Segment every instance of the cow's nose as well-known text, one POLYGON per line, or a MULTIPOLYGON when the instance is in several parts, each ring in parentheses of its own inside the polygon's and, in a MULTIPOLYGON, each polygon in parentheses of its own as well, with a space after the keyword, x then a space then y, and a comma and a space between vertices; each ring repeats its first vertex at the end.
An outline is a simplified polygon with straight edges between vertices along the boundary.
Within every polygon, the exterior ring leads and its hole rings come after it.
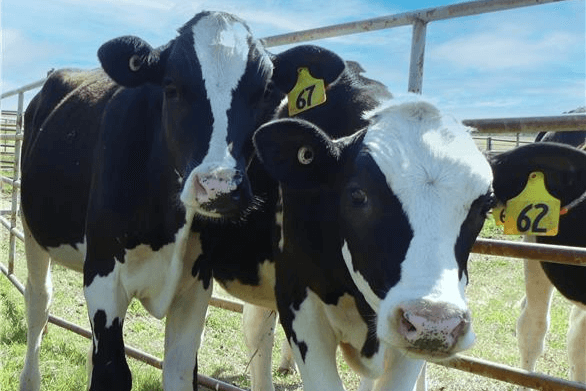
POLYGON ((461 340, 470 332, 470 315, 469 311, 460 309, 451 304, 428 302, 423 300, 402 304, 396 314, 398 318, 399 332, 400 336, 412 347, 418 350, 428 352, 442 352, 450 354, 461 340))
POLYGON ((201 205, 212 202, 227 195, 239 193, 236 191, 243 182, 243 175, 239 170, 233 169, 217 169, 213 171, 204 173, 197 173, 194 178, 195 196, 197 202, 201 205))

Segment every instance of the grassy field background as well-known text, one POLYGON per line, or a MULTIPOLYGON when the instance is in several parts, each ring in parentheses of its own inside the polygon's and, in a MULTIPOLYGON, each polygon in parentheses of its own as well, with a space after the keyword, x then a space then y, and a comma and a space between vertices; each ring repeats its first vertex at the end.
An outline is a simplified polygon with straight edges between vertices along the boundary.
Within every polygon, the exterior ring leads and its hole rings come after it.
MULTIPOLYGON (((476 344, 467 355, 517 367, 519 360, 514 326, 520 311, 520 302, 523 296, 522 261, 474 254, 469 265, 470 282, 468 295, 473 313, 473 323, 477 338, 476 344)), ((241 315, 217 308, 210 308, 207 320, 204 343, 199 356, 200 373, 231 383, 245 389, 250 387, 247 365, 248 361, 241 329, 241 315)), ((42 390, 85 390, 86 375, 85 370, 86 355, 89 348, 88 340, 50 324, 41 349, 42 390)), ((23 298, 7 279, 0 275, 0 391, 18 390, 18 377, 22 368, 26 343, 26 330, 23 298)), ((565 338, 570 305, 556 293, 554 297, 553 308, 545 353, 538 363, 537 371, 566 379, 568 366, 565 350, 565 338)), ((53 270, 54 295, 52 313, 89 329, 80 275, 56 265, 53 270)), ((163 356, 163 341, 164 323, 153 318, 144 311, 138 301, 133 301, 130 307, 125 325, 125 339, 128 344, 159 357, 163 356)), ((433 391, 464 390, 514 390, 512 385, 431 364, 428 368, 429 389, 433 391)), ((134 390, 149 391, 161 390, 161 372, 141 362, 129 358, 134 381, 134 390)), ((285 376, 276 373, 280 343, 275 343, 274 354, 273 377, 278 390, 302 390, 299 374, 285 376)), ((340 361, 340 370, 348 390, 355 390, 359 379, 340 361)), ((15 274, 24 283, 26 276, 26 262, 19 242, 15 274)), ((8 237, 6 229, 0 229, 0 259, 5 265, 8 252, 8 237)), ((490 221, 482 232, 484 237, 499 235, 490 221)), ((283 333, 279 326, 277 339, 282 341, 283 333)))

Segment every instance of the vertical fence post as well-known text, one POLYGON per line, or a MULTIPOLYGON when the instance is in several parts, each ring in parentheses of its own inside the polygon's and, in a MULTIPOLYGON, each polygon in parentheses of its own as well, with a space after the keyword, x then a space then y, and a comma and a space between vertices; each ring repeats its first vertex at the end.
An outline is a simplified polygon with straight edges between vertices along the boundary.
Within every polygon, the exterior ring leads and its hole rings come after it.
POLYGON ((427 22, 417 18, 413 25, 413 30, 411 52, 410 62, 408 91, 420 94, 422 93, 423 70, 427 22))
POLYGON ((10 231, 8 265, 8 270, 9 274, 13 274, 16 245, 16 236, 14 232, 16 229, 18 213, 19 187, 16 185, 20 175, 20 162, 23 127, 23 122, 24 90, 18 93, 18 103, 17 110, 15 139, 14 152, 13 180, 12 191, 12 198, 10 226, 10 231))

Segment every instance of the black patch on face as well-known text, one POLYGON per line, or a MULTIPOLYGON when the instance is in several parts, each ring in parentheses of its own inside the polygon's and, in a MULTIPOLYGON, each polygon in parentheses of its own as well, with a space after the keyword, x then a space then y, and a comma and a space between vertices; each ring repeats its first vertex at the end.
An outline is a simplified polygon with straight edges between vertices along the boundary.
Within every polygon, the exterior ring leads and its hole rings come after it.
POLYGON ((125 358, 123 337, 122 332, 123 321, 118 318, 114 319, 110 327, 106 329, 107 315, 103 310, 98 310, 94 316, 93 323, 93 333, 97 341, 98 345, 93 347, 92 358, 93 368, 90 389, 91 391, 104 390, 111 390, 130 391, 132 383, 131 374, 125 358))
POLYGON ((455 254, 459 269, 459 279, 461 280, 464 273, 468 279, 467 263, 470 251, 476 239, 482 228, 487 215, 490 210, 494 205, 496 201, 492 191, 490 191, 479 197, 471 204, 468 214, 460 229, 460 232, 455 245, 455 254))
POLYGON ((212 134, 214 120, 209 99, 206 91, 200 64, 194 49, 193 34, 189 32, 177 38, 170 52, 163 79, 162 90, 163 102, 162 121, 170 154, 173 158, 173 166, 186 178, 190 171, 202 162, 208 149, 212 134))
POLYGON ((378 166, 369 154, 361 153, 350 168, 351 172, 346 173, 348 179, 342 190, 340 208, 341 212, 341 235, 346 239, 352 258, 353 266, 365 279, 378 297, 384 298, 388 290, 399 282, 401 275, 401 263, 405 258, 413 233, 411 226, 399 200, 388 186, 384 175, 378 166))

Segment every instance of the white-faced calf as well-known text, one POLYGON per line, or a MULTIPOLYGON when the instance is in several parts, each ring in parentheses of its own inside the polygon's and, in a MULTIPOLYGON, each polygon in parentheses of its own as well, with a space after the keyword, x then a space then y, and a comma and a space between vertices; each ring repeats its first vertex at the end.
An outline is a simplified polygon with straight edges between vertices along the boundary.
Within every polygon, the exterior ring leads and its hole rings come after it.
POLYGON ((336 371, 335 352, 339 345, 349 364, 362 375, 377 380, 375 389, 412 390, 425 360, 445 359, 471 346, 474 340, 464 289, 468 281, 467 260, 472 245, 492 204, 491 168, 472 140, 469 130, 428 103, 416 99, 398 104, 391 101, 368 114, 368 128, 349 137, 333 141, 313 123, 295 119, 277 120, 261 127, 254 136, 256 148, 269 174, 281 182, 283 202, 283 252, 276 262, 276 297, 281 321, 293 350, 306 390, 342 390, 343 386, 336 371))

